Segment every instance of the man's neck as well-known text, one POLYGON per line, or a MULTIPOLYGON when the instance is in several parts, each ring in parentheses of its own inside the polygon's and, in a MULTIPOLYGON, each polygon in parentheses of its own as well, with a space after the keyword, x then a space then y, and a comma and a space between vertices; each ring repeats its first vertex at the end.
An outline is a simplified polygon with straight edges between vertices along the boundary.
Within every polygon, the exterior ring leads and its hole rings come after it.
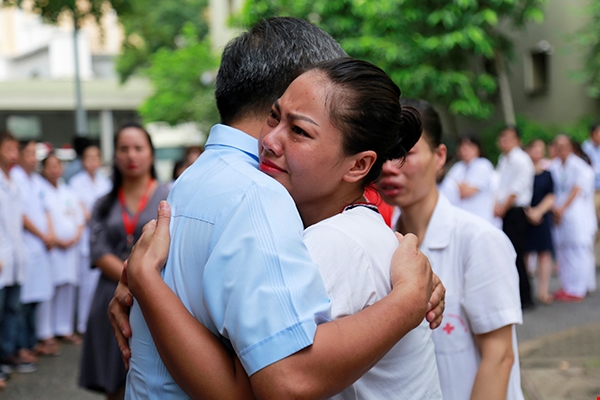
POLYGON ((239 119, 228 125, 239 130, 257 139, 258 139, 261 130, 264 123, 266 119, 266 115, 259 117, 248 117, 239 119))

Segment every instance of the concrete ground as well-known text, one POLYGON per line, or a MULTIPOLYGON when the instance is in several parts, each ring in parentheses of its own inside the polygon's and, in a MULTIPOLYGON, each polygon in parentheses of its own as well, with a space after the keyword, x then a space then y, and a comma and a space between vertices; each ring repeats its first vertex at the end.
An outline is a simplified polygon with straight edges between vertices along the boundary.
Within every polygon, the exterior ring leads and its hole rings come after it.
MULTIPOLYGON (((600 395, 600 291, 580 303, 555 303, 549 306, 538 305, 535 309, 524 312, 524 324, 517 327, 522 378, 522 387, 527 400, 596 400, 600 395)), ((63 344, 59 356, 41 358, 38 371, 30 374, 13 374, 6 389, 0 392, 0 399, 5 400, 97 400, 105 397, 79 388, 77 382, 81 345, 63 344)), ((554 277, 551 284, 552 289, 558 288, 558 281, 554 277)), ((600 288, 600 275, 596 276, 600 288)))

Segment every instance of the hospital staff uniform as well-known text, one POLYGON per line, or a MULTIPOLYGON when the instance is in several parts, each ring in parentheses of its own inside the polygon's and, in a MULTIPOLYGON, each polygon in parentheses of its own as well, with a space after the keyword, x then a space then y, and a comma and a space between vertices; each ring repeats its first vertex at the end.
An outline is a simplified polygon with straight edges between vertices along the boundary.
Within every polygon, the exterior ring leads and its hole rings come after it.
MULTIPOLYGON (((50 263, 54 288, 54 294, 51 300, 43 302, 40 306, 38 324, 39 322, 40 339, 45 340, 57 336, 68 336, 74 333, 74 324, 75 290, 77 283, 78 246, 76 244, 66 249, 55 247, 50 250, 50 263)), ((56 188, 46 181, 45 186, 46 199, 54 234, 57 240, 68 241, 74 239, 85 222, 82 207, 79 201, 65 183, 60 180, 56 188)))
POLYGON ((583 298, 588 290, 588 280, 590 276, 590 266, 593 261, 593 226, 590 221, 591 209, 589 202, 591 181, 589 171, 589 166, 580 158, 574 154, 569 154, 564 163, 558 158, 554 159, 551 166, 551 171, 555 184, 555 207, 561 207, 569 197, 574 188, 579 188, 579 193, 564 212, 561 222, 554 225, 554 241, 556 249, 556 256, 559 268, 559 277, 563 291, 572 296, 583 298))
POLYGON ((18 348, 18 335, 20 308, 20 295, 21 285, 24 279, 26 257, 23 233, 23 216, 18 188, 14 181, 0 170, 0 261, 2 265, 0 272, 0 360, 14 356, 18 348))
POLYGON ((492 184, 492 177, 496 172, 491 162, 485 158, 480 157, 472 160, 468 163, 461 161, 455 163, 449 171, 444 179, 443 186, 450 185, 456 186, 453 192, 458 191, 458 184, 463 183, 478 190, 475 194, 469 197, 461 198, 459 194, 453 198, 449 198, 452 204, 466 211, 473 213, 490 222, 494 220, 493 212, 494 204, 494 196, 492 184))
MULTIPOLYGON (((317 263, 327 291, 332 303, 332 319, 336 319, 356 313, 382 299, 391 292, 390 267, 392 256, 398 245, 396 237, 385 223, 381 215, 369 206, 360 205, 347 207, 343 212, 312 225, 305 230, 304 239, 312 259, 317 263)), ((432 332, 425 318, 420 325, 408 333, 373 367, 352 385, 331 399, 333 400, 376 399, 442 399, 437 370, 432 332)))
MULTIPOLYGON (((87 322, 92 298, 100 276, 100 270, 92 267, 90 260, 90 237, 89 228, 86 224, 79 243, 78 270, 77 322, 77 332, 82 334, 86 332, 87 322)), ((112 186, 111 180, 98 171, 95 174, 93 179, 87 171, 82 170, 69 180, 69 186, 73 192, 82 204, 87 214, 91 215, 96 200, 109 192, 112 186)))
POLYGON ((520 371, 515 324, 522 324, 522 314, 520 305, 518 276, 515 267, 515 252, 506 235, 488 222, 450 204, 444 196, 440 194, 420 248, 429 259, 433 270, 440 278, 446 288, 444 319, 441 326, 433 332, 438 370, 444 399, 469 400, 481 358, 475 342, 475 335, 485 334, 512 324, 512 337, 515 360, 511 371, 507 395, 508 400, 523 400, 520 382, 520 371))
MULTIPOLYGON (((22 322, 24 326, 23 348, 32 349, 37 343, 38 334, 36 320, 37 310, 39 303, 50 300, 54 293, 54 288, 48 251, 42 239, 24 229, 24 241, 28 256, 25 271, 25 277, 21 290, 21 300, 24 310, 22 322)), ((11 176, 19 187, 21 196, 24 214, 30 222, 43 234, 49 234, 49 219, 44 190, 46 181, 36 172, 29 174, 18 165, 11 169, 11 176)))

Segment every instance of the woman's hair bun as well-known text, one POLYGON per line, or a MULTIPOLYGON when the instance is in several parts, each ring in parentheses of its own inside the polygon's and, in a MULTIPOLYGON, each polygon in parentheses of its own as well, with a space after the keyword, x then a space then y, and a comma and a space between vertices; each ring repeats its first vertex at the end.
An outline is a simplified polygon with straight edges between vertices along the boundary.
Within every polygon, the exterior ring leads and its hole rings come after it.
POLYGON ((399 134, 399 139, 389 153, 389 159, 397 159, 404 158, 410 150, 417 142, 420 139, 422 131, 422 125, 421 116, 418 110, 411 106, 405 106, 404 104, 401 108, 401 124, 399 134))

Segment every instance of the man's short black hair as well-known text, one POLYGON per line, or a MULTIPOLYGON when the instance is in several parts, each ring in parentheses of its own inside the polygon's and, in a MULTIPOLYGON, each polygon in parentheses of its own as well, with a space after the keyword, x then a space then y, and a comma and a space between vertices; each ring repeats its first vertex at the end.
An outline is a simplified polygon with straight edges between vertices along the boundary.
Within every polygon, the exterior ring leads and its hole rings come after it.
POLYGON ((242 116, 261 116, 266 113, 273 102, 280 97, 291 82, 303 69, 317 62, 346 56, 345 52, 331 36, 316 26, 304 20, 291 17, 275 17, 260 21, 248 31, 230 41, 225 48, 216 81, 215 96, 222 123, 230 124, 242 116))

